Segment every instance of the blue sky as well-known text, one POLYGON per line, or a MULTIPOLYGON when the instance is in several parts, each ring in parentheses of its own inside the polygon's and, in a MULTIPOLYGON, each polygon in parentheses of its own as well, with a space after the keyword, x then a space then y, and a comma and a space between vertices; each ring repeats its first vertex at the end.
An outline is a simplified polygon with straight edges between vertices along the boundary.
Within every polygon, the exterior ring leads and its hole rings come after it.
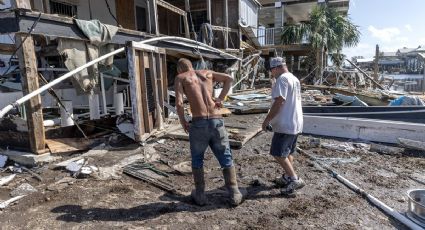
POLYGON ((350 0, 349 16, 352 20, 354 24, 358 25, 362 34, 360 42, 357 47, 345 48, 343 52, 349 58, 353 56, 363 56, 366 58, 374 56, 376 43, 380 45, 380 51, 391 52, 395 52, 400 48, 407 47, 412 48, 421 45, 425 45, 425 0, 350 0))

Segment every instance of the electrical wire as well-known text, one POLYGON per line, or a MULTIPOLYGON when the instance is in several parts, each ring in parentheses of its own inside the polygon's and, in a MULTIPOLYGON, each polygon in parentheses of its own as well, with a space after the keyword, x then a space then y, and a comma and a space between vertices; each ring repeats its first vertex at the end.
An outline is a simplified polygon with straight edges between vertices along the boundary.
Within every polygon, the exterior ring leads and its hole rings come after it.
POLYGON ((105 2, 107 6, 108 10, 110 14, 113 18, 117 24, 118 26, 119 24, 117 18, 114 16, 110 7, 108 0, 105 0, 105 2))
POLYGON ((8 63, 9 65, 6 71, 1 75, 0 74, 0 78, 3 78, 10 69, 11 67, 11 62, 13 58, 14 54, 15 56, 16 54, 22 46, 24 42, 25 42, 27 38, 31 36, 31 34, 40 20, 42 13, 39 13, 39 14, 36 20, 31 27, 27 35, 24 39, 15 50, 10 57, 8 63))

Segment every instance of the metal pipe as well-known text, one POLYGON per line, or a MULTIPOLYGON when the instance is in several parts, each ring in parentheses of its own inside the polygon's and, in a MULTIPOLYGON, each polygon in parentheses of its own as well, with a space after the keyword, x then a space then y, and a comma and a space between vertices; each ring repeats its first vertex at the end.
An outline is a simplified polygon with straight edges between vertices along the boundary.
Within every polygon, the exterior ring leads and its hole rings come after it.
MULTIPOLYGON (((30 99, 35 96, 43 92, 66 79, 83 70, 97 63, 117 54, 125 51, 125 47, 123 47, 104 55, 85 64, 67 73, 45 85, 19 99, 13 103, 8 105, 1 110, 0 111, 0 119, 7 113, 15 107, 17 107, 30 99)), ((196 44, 199 46, 205 47, 207 48, 229 56, 235 59, 240 60, 240 59, 232 55, 226 53, 220 50, 209 46, 203 43, 189 39, 180 37, 169 36, 159 37, 149 39, 142 41, 136 43, 143 44, 157 41, 166 40, 178 40, 196 44)))
POLYGON ((103 114, 107 114, 106 96, 106 95, 104 83, 103 73, 100 73, 101 87, 102 103, 103 110, 103 114))
POLYGON ((373 196, 369 194, 350 181, 340 175, 334 171, 334 170, 327 166, 316 160, 316 158, 307 153, 303 150, 298 147, 297 146, 297 150, 312 160, 317 163, 331 173, 332 176, 352 190, 366 198, 368 200, 385 213, 391 216, 399 221, 406 226, 413 230, 421 230, 422 228, 418 225, 412 221, 396 211, 385 204, 373 196))

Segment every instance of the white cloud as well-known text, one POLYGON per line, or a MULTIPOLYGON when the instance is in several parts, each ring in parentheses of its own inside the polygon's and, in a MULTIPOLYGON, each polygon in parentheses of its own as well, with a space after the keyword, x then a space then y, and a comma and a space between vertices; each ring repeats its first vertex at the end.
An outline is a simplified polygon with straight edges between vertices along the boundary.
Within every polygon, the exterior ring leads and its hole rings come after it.
POLYGON ((373 26, 369 26, 368 29, 368 30, 372 35, 372 37, 375 37, 379 39, 384 42, 389 42, 395 37, 400 34, 400 30, 398 28, 394 27, 385 28, 381 29, 378 29, 373 26))
POLYGON ((405 27, 408 31, 412 31, 412 26, 410 24, 406 24, 405 27))

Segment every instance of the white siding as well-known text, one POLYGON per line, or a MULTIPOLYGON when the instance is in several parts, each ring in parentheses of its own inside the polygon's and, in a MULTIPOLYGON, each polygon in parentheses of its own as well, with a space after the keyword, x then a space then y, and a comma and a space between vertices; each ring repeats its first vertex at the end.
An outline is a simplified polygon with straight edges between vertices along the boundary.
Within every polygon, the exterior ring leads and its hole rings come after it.
POLYGON ((259 9, 258 5, 251 0, 241 0, 240 3, 240 21, 242 25, 253 27, 251 28, 255 29, 257 28, 258 16, 258 9, 259 9))

